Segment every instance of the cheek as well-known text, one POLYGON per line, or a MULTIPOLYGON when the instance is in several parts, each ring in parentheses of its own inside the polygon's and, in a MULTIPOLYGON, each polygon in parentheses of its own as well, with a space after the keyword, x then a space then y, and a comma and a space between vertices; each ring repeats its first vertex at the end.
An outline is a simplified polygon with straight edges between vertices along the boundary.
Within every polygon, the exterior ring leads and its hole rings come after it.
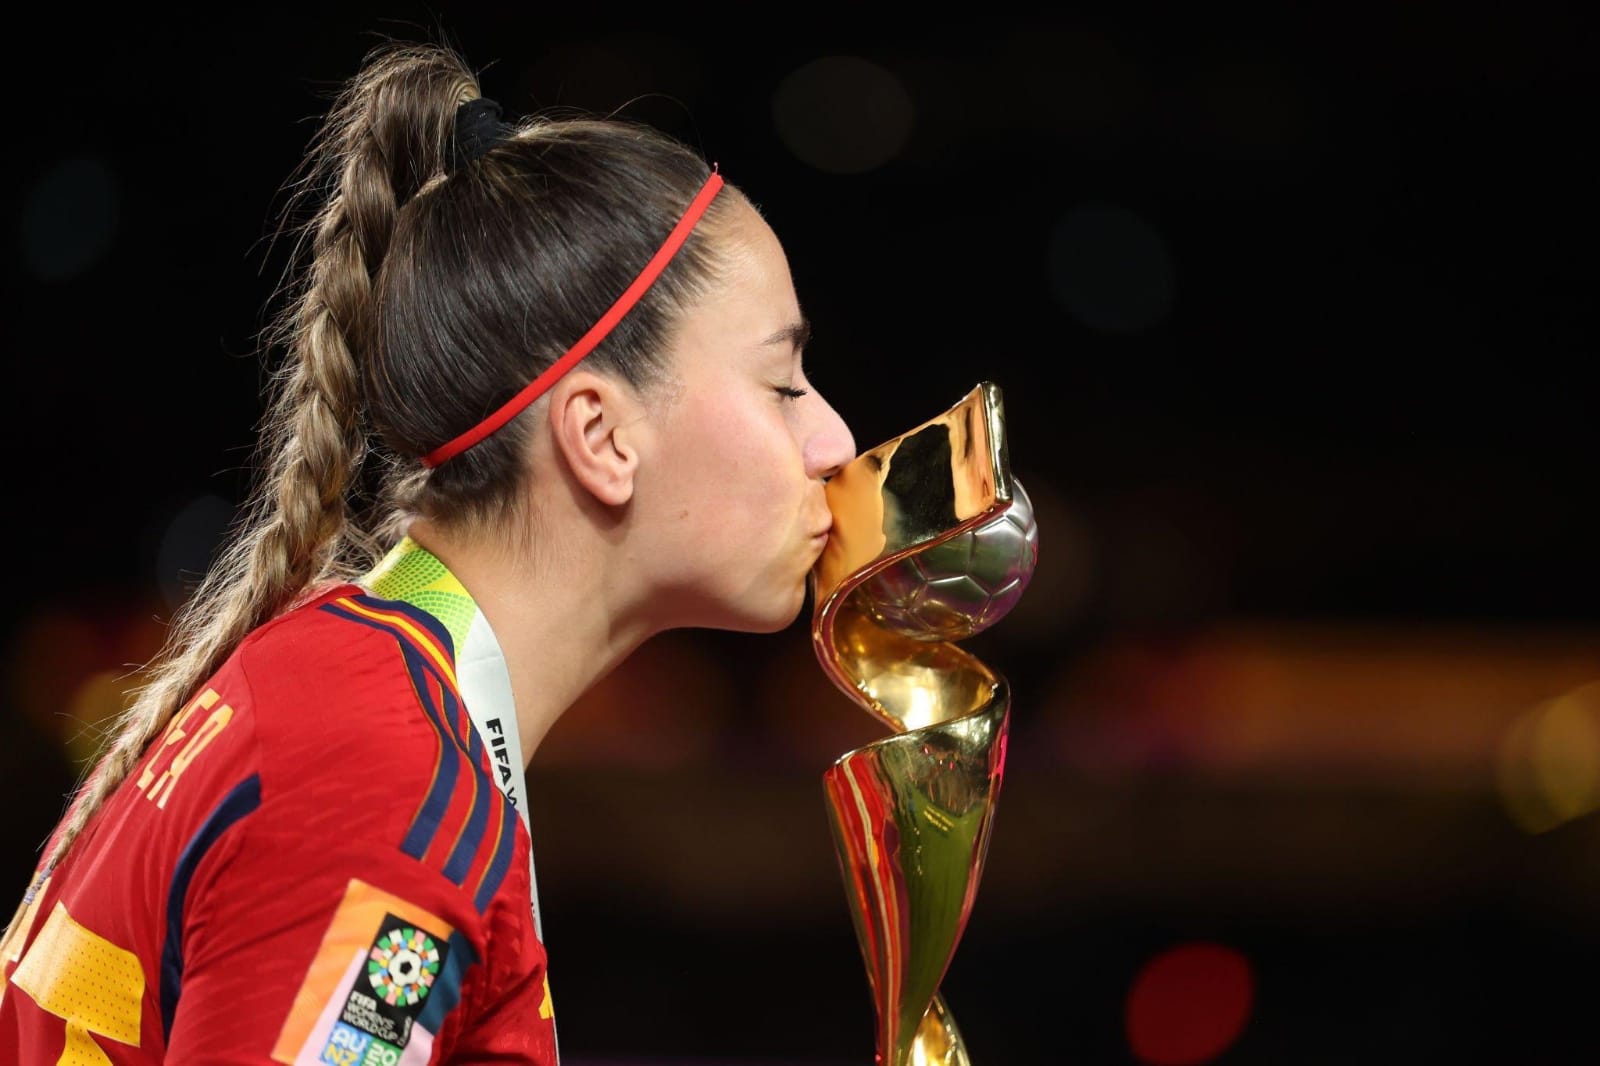
POLYGON ((776 404, 767 410, 754 403, 744 407, 733 405, 705 409, 697 421, 690 448, 696 458, 699 478, 720 486, 723 492, 742 506, 767 511, 804 491, 805 479, 803 458, 793 435, 776 404))
POLYGON ((743 504, 753 519, 769 523, 775 535, 788 534, 804 499, 807 486, 801 454, 783 427, 779 425, 777 433, 747 440, 734 461, 743 504))

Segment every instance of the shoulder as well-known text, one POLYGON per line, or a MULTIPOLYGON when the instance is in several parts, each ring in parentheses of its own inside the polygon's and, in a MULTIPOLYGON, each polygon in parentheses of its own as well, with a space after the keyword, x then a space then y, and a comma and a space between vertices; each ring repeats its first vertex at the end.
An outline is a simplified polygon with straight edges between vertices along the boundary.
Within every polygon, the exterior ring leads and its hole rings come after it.
POLYGON ((454 652, 448 632, 434 617, 405 603, 376 598, 355 584, 333 585, 255 630, 242 642, 224 670, 252 703, 260 729, 273 747, 315 744, 335 757, 360 758, 362 748, 374 746, 436 748, 441 739, 462 739, 460 726, 449 719, 459 698, 455 683, 454 652))
POLYGON ((415 665, 453 680, 455 650, 448 631, 435 617, 405 602, 380 598, 353 583, 332 584, 298 602, 293 608, 257 628, 242 641, 235 657, 249 674, 252 687, 268 687, 315 675, 318 686, 360 681, 356 668, 367 663, 415 665))
POLYGON ((448 631, 431 615, 405 603, 376 597, 351 584, 328 588, 257 631, 242 644, 232 666, 251 706, 262 777, 261 830, 287 834, 314 848, 338 852, 379 847, 428 868, 466 892, 480 912, 515 866, 520 820, 494 782, 484 745, 465 711, 455 677, 454 651, 448 631))
POLYGON ((527 835, 511 805, 493 783, 482 744, 460 702, 449 635, 434 618, 408 605, 372 597, 357 586, 338 586, 310 597, 247 637, 215 682, 252 722, 260 805, 198 873, 182 920, 193 970, 185 978, 186 1019, 174 1047, 223 1028, 252 995, 273 1025, 273 1049, 284 1061, 378 1043, 397 1052, 416 1042, 469 1040, 478 1018, 509 989, 542 980, 543 954, 532 933, 527 835), (241 956, 254 960, 248 983, 233 980, 241 956))

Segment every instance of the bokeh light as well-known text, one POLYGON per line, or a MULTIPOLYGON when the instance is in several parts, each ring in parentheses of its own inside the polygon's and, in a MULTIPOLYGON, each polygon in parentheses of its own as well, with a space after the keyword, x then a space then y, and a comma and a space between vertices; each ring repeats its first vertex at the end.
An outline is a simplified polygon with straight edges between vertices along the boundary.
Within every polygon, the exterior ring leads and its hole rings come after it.
POLYGON ((6 665, 7 695, 10 704, 31 720, 40 736, 51 738, 76 768, 83 769, 98 751, 106 730, 112 727, 116 716, 128 706, 129 693, 145 679, 142 670, 158 649, 166 631, 147 603, 122 604, 108 598, 93 611, 63 606, 25 620, 8 649, 6 665))
POLYGON ((79 156, 59 161, 39 175, 24 202, 21 221, 22 257, 29 272, 41 282, 60 282, 79 276, 100 260, 112 245, 120 211, 120 194, 117 179, 105 162, 95 156, 79 156))
POLYGON ((882 66, 857 56, 839 55, 816 59, 791 72, 779 85, 773 96, 773 117, 779 137, 796 157, 819 170, 842 175, 874 170, 896 156, 910 136, 915 110, 911 97, 898 78, 882 66))
POLYGON ((1140 969, 1129 990, 1125 1010, 1126 1034, 1131 1050, 1140 1062, 1153 1066, 1197 1066, 1214 1060, 1238 1038, 1249 1018, 1254 998, 1254 979, 1251 966, 1243 954, 1224 944, 1198 941, 1180 944, 1156 954, 1140 969))
POLYGON ((99 637, 95 626, 88 620, 67 609, 46 609, 23 622, 12 641, 7 658, 7 695, 9 705, 31 720, 42 735, 59 740, 65 735, 62 712, 77 685, 101 665, 98 653, 99 637))
POLYGON ((1071 208, 1053 227, 1049 245, 1049 283, 1056 300, 1074 319, 1095 331, 1110 334, 1129 334, 1151 329, 1166 320, 1174 304, 1175 266, 1164 238, 1145 217, 1128 208, 1112 204, 1090 203, 1071 208))
POLYGON ((1517 716, 1506 730, 1499 752, 1497 781, 1505 808, 1515 824, 1529 833, 1542 833, 1600 809, 1600 682, 1594 682, 1532 707, 1517 716))
POLYGON ((168 607, 176 609, 184 603, 206 571, 234 513, 233 504, 219 495, 207 494, 188 501, 167 521, 160 535, 156 556, 157 579, 162 596, 168 607))
POLYGON ((116 720, 128 707, 128 690, 133 681, 126 673, 104 670, 93 673, 83 680, 72 694, 66 709, 69 723, 65 731, 64 742, 70 759, 78 767, 87 767, 101 748, 108 733, 114 731, 116 720))

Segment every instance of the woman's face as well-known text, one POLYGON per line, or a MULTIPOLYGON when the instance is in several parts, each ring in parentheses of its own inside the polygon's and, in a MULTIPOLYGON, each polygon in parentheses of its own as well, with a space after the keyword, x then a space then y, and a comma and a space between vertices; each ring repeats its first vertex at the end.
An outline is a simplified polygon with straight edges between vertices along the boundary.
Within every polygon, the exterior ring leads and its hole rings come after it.
POLYGON ((767 223, 742 199, 735 202, 734 217, 715 234, 727 265, 718 285, 686 314, 676 335, 669 380, 656 391, 650 415, 654 440, 651 461, 640 468, 633 503, 651 558, 641 559, 660 607, 662 629, 686 625, 771 633, 793 622, 805 600, 807 575, 824 547, 831 520, 822 484, 854 456, 855 443, 841 417, 808 383, 800 363, 807 332, 783 249, 767 223))

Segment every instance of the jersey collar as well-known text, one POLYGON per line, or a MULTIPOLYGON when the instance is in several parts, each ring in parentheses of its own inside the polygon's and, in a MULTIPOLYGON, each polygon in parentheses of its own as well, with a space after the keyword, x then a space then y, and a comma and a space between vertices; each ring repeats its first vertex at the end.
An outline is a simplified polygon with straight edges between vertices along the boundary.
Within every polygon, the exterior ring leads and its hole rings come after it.
POLYGON ((508 666, 496 635, 469 592, 441 560, 407 535, 371 570, 359 579, 359 583, 378 598, 402 601, 437 618, 451 636, 461 697, 494 763, 497 782, 527 826, 523 757, 508 666))
MULTIPOLYGON (((358 583, 378 598, 402 601, 437 618, 452 637, 457 686, 477 733, 489 752, 496 781, 532 838, 526 799, 525 766, 515 712, 508 663, 486 618, 467 590, 440 559, 407 535, 358 583)), ((538 902, 537 878, 530 846, 530 899, 536 936, 543 940, 541 909, 538 902)))

